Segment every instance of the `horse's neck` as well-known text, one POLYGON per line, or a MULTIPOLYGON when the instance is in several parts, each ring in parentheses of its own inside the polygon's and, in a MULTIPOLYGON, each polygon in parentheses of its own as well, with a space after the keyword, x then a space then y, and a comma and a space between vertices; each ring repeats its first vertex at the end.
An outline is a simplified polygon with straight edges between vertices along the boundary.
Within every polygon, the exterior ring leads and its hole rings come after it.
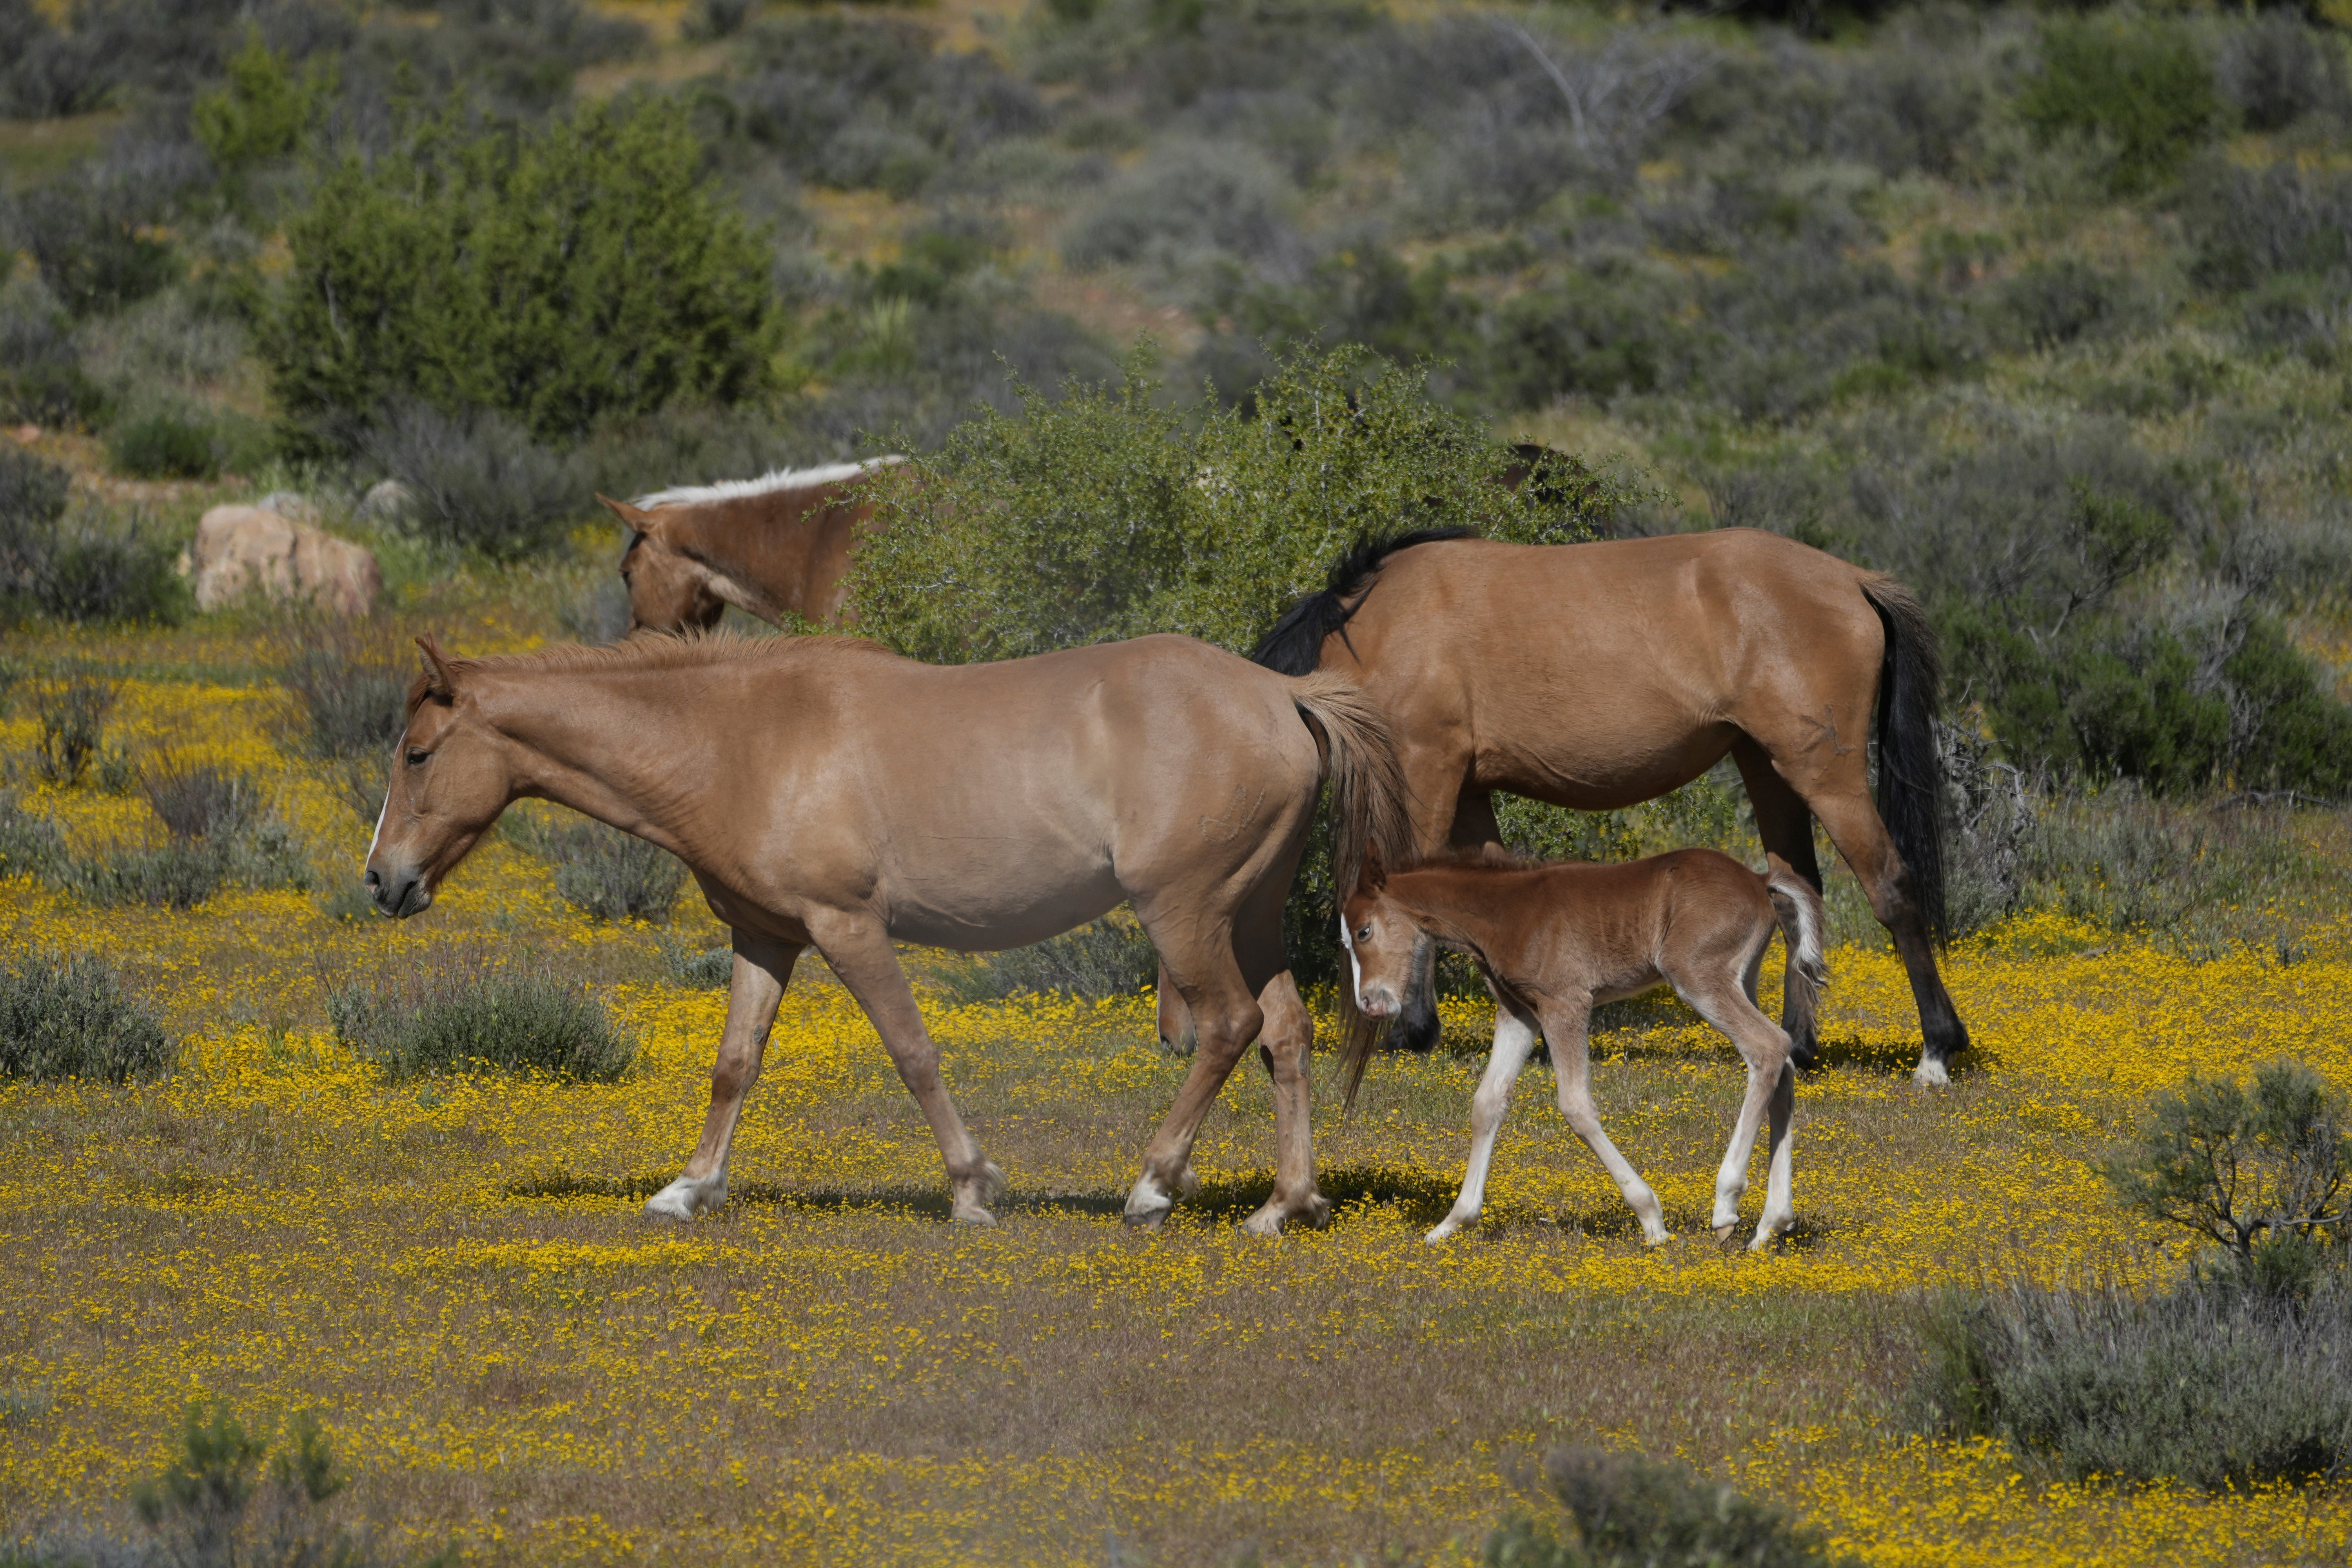
POLYGON ((688 821, 694 798, 706 783, 680 766, 708 734, 702 706, 688 696, 691 682, 654 680, 628 670, 567 670, 502 674, 482 700, 486 718, 526 754, 520 771, 526 793, 553 801, 688 857, 688 821))
POLYGON ((696 508, 669 532, 674 544, 755 592, 780 600, 775 608, 803 611, 808 578, 825 532, 823 524, 833 509, 820 505, 818 497, 802 489, 789 489, 696 508))

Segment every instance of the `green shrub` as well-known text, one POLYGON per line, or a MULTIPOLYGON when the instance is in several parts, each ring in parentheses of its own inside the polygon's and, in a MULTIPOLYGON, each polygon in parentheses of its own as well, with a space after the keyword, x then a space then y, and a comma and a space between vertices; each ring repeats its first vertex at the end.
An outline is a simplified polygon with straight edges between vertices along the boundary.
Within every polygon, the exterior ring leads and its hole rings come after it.
POLYGON ((508 832, 525 850, 552 863, 557 891, 566 901, 593 920, 643 920, 657 923, 667 921, 688 874, 686 866, 664 849, 597 821, 583 818, 551 824, 520 813, 509 818, 508 832))
POLYGON ((118 844, 61 860, 52 873, 52 880, 86 901, 103 907, 139 905, 185 910, 230 887, 308 889, 312 873, 300 844, 285 823, 269 816, 239 830, 196 837, 173 837, 161 846, 118 844))
POLYGON ((1938 1436, 2002 1437, 2030 1464, 2072 1479, 2179 1480, 2212 1489, 2323 1477, 2352 1460, 2352 1292, 2338 1280, 2305 1300, 2193 1284, 2147 1294, 2115 1282, 2053 1289, 2020 1281, 1936 1300, 1923 1319, 1923 1371, 1914 1396, 1920 1424, 1938 1436))
POLYGON ((127 994, 110 963, 95 955, 36 950, 19 952, 0 967, 0 1075, 34 1079, 77 1079, 120 1082, 158 1075, 170 1069, 176 1051, 152 1011, 127 994))
POLYGON ((219 473, 220 464, 210 426, 174 411, 155 411, 124 421, 108 436, 110 460, 118 472, 144 479, 212 479, 219 473))
POLYGON ((1481 1560, 1489 1568, 1823 1568, 1840 1562, 1816 1533, 1797 1524, 1787 1510, 1769 1501, 1748 1498, 1731 1486, 1705 1479, 1685 1465, 1586 1447, 1556 1448, 1545 1460, 1545 1489, 1558 1508, 1516 1510, 1487 1539, 1481 1560))
POLYGON ((209 764, 192 764, 169 752, 152 759, 141 774, 141 787, 154 812, 175 840, 226 836, 249 830, 257 824, 265 806, 253 776, 209 764))
POLYGON ((325 1004, 339 1042, 395 1079, 478 1070, 537 1071, 565 1079, 611 1082, 625 1076, 635 1057, 635 1042, 615 1026, 602 1004, 583 986, 541 967, 498 963, 480 953, 444 951, 420 956, 405 967, 329 986, 325 1004))
POLYGON ((2352 1252, 2343 1231, 2352 1214, 2352 1115, 2323 1079, 2298 1062, 2278 1061, 2257 1068, 2251 1082, 2199 1079, 2154 1098, 2133 1138, 2101 1162, 2100 1171, 2128 1208, 2186 1230, 2220 1249, 2219 1261, 2200 1264, 2200 1277, 2272 1295, 2307 1295, 2326 1268, 2341 1271, 2352 1252))
POLYGON ((2211 69, 2191 35, 2181 25, 2137 16, 2053 18, 2042 25, 2040 68, 2017 98, 2018 114, 2045 144, 2067 133, 2105 137, 2114 147, 2106 178, 2116 195, 2130 195, 2170 178, 2215 128, 2221 106, 2211 69))
POLYGON ((59 863, 65 853, 63 839, 53 822, 23 809, 15 792, 0 788, 0 878, 47 874, 59 863))
POLYGON ((535 440, 518 421, 484 410, 449 416, 423 404, 403 400, 385 405, 357 440, 362 455, 408 489, 407 515, 423 534, 507 560, 559 542, 569 522, 594 505, 582 455, 562 453, 535 440))
POLYGON ((1016 657, 1150 631, 1181 631, 1245 652, 1295 597, 1320 587, 1331 561, 1360 534, 1455 524, 1528 542, 1582 539, 1626 494, 1569 459, 1552 484, 1507 489, 1500 480, 1511 453, 1429 398, 1424 377, 1355 348, 1291 357, 1245 409, 1222 407, 1213 396, 1186 410, 1156 400, 1150 357, 1131 357, 1118 386, 1072 386, 1056 400, 1023 385, 1019 419, 987 411, 953 431, 943 449, 891 469, 883 498, 889 526, 866 542, 853 570, 852 591, 861 629, 918 658, 946 662, 1016 657))
POLYGON ((307 1411, 295 1415, 282 1442, 247 1426, 222 1402, 191 1404, 184 1416, 177 1450, 163 1472, 133 1489, 132 1502, 141 1521, 152 1531, 165 1561, 198 1568, 235 1568, 238 1564, 270 1564, 277 1568, 360 1568, 366 1555, 324 1515, 325 1505, 349 1485, 315 1416, 307 1411))
POLYGON ((162 214, 160 202, 133 179, 96 174, 61 178, 33 188, 17 198, 16 226, 23 244, 32 253, 45 284, 71 313, 79 317, 110 311, 156 292, 184 275, 184 266, 170 243, 157 237, 154 226, 162 214))
POLYGON ((767 391, 777 330, 763 245, 711 186, 683 103, 646 97, 614 105, 584 105, 562 121, 515 132, 467 126, 454 111, 372 163, 352 152, 322 171, 311 203, 287 226, 293 272, 258 343, 280 405, 299 422, 364 422, 390 399, 415 398, 448 413, 484 408, 518 417, 541 440, 575 440, 601 416, 647 413, 682 396, 733 403, 767 391))
POLYGON ((1046 941, 1024 947, 936 962, 933 967, 937 982, 957 1003, 971 1004, 1028 993, 1049 993, 1083 997, 1133 996, 1155 980, 1159 964, 1157 951, 1135 917, 1124 910, 1046 941))

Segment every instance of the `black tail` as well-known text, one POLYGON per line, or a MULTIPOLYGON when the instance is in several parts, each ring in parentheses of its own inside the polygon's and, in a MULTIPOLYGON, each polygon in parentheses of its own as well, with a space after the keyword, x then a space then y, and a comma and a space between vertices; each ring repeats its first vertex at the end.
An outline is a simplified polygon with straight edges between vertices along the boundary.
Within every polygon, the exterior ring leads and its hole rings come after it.
POLYGON ((1879 812, 1910 879, 1911 889, 1932 937, 1941 945, 1950 938, 1945 894, 1943 779, 1934 725, 1940 705, 1940 663, 1935 636, 1916 598, 1889 577, 1864 576, 1859 585, 1881 618, 1886 635, 1879 690, 1877 801, 1879 812))
POLYGON ((1253 661, 1286 676, 1302 677, 1318 668, 1324 640, 1345 626, 1361 602, 1360 595, 1389 555, 1422 543, 1474 536, 1475 530, 1450 527, 1418 530, 1388 536, 1362 535, 1330 566, 1325 589, 1297 600, 1264 637, 1250 656, 1253 661))

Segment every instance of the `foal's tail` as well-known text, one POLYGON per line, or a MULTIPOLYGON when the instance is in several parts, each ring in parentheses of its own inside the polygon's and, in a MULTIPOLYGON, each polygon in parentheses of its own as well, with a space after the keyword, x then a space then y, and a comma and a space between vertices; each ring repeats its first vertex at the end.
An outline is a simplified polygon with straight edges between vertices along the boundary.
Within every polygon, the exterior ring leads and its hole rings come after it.
POLYGON ((1945 893, 1943 773, 1935 737, 1935 721, 1940 704, 1940 663, 1935 635, 1918 601, 1905 586, 1887 576, 1863 573, 1858 585, 1882 621, 1885 634, 1877 715, 1879 762, 1877 805, 1930 934, 1938 943, 1949 939, 1945 893))
POLYGON ((1350 679, 1338 673, 1318 670, 1290 679, 1292 700, 1300 713, 1323 737, 1326 753, 1324 775, 1331 786, 1332 854, 1335 897, 1342 901, 1356 889, 1366 845, 1377 847, 1383 866, 1402 867, 1412 864, 1414 842, 1408 803, 1411 798, 1386 717, 1350 679))
MULTIPOLYGON (((1765 881, 1786 944, 1789 978, 1785 1022, 1816 1017, 1820 994, 1826 983, 1823 948, 1824 913, 1821 895, 1808 880, 1776 856, 1770 856, 1765 881)), ((1792 1027, 1790 1032, 1798 1042, 1798 1066, 1810 1068, 1813 1064, 1810 1027, 1800 1033, 1792 1027)))

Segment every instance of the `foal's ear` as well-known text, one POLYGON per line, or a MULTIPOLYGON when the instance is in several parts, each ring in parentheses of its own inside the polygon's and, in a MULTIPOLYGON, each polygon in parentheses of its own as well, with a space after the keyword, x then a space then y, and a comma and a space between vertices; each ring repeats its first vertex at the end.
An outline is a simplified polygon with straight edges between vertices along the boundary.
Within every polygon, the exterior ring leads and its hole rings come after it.
POLYGON ((428 633, 415 639, 423 655, 424 679, 427 695, 437 700, 449 700, 455 696, 455 678, 451 662, 440 648, 432 634, 428 633))
POLYGON ((1368 895, 1376 895, 1384 888, 1387 878, 1387 872, 1377 843, 1368 841, 1363 851, 1358 881, 1358 890, 1368 895))

